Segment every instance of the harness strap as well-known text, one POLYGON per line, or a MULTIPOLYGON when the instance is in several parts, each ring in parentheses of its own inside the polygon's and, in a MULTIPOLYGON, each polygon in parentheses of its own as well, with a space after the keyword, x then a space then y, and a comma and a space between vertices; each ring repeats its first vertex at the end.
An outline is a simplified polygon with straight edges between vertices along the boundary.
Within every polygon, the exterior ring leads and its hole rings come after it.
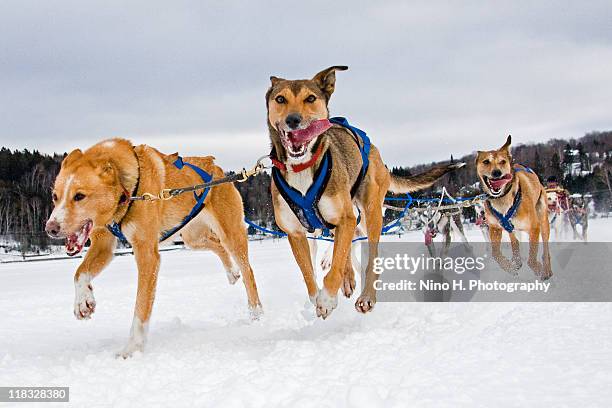
POLYGON ((330 122, 341 126, 351 131, 351 132, 360 152, 362 160, 362 168, 356 180, 351 189, 351 197, 354 197, 369 168, 369 155, 371 147, 371 142, 365 131, 351 125, 345 117, 334 117, 330 118, 330 122), (364 144, 360 147, 359 138, 362 142, 364 144))
MULTIPOLYGON (((313 166, 318 160, 322 153, 323 149, 323 144, 319 144, 318 148, 312 156, 312 158, 306 162, 293 165, 290 165, 293 172, 297 173, 305 170, 313 166)), ((271 155, 270 158, 273 165, 281 170, 285 171, 287 170, 287 166, 271 155)))
POLYGON ((313 232, 317 229, 322 229, 325 236, 325 230, 336 228, 335 226, 325 221, 318 209, 318 203, 321 196, 325 189, 331 175, 332 165, 331 153, 327 152, 315 174, 313 183, 308 189, 305 195, 288 184, 281 174, 277 167, 272 168, 272 175, 275 183, 280 193, 297 217, 300 222, 309 232, 313 232))
POLYGON ((513 204, 505 215, 496 210, 492 205, 488 199, 486 202, 486 204, 491 212, 497 219, 502 226, 508 233, 512 233, 514 230, 514 226, 511 220, 515 214, 521 202, 521 191, 520 186, 514 198, 513 204))
POLYGON ((535 174, 535 173, 531 168, 521 165, 515 165, 514 167, 514 171, 517 172, 524 171, 528 173, 532 173, 535 174))
MULTIPOLYGON (((286 170, 286 166, 274 159, 274 149, 270 154, 274 164, 272 171, 272 176, 281 195, 285 200, 302 225, 311 233, 318 229, 322 230, 324 236, 331 235, 329 230, 336 227, 332 224, 328 223, 319 212, 318 205, 320 198, 325 190, 332 172, 332 160, 331 153, 327 151, 313 178, 313 182, 304 195, 289 185, 281 174, 280 170, 286 170)), ((342 117, 329 118, 330 123, 336 124, 349 130, 357 144, 362 160, 362 167, 355 182, 351 188, 351 197, 354 197, 366 174, 369 166, 369 154, 371 147, 370 139, 365 132, 349 124, 346 118, 342 117)), ((303 164, 304 168, 300 168, 296 165, 292 166, 292 171, 300 171, 311 166, 321 153, 322 146, 321 144, 313 157, 314 161, 303 164)))
MULTIPOLYGON (((189 223, 194 218, 199 214, 204 207, 204 202, 210 190, 210 187, 206 187, 199 195, 195 191, 193 192, 196 203, 187 216, 176 226, 161 233, 159 242, 162 242, 179 231, 189 223)), ((200 168, 188 162, 184 162, 180 156, 173 163, 180 171, 186 166, 190 168, 200 176, 204 183, 209 183, 212 179, 212 175, 200 168)), ((128 239, 124 235, 121 230, 121 224, 116 222, 111 223, 113 224, 107 225, 107 229, 116 237, 125 244, 129 243, 128 239)))

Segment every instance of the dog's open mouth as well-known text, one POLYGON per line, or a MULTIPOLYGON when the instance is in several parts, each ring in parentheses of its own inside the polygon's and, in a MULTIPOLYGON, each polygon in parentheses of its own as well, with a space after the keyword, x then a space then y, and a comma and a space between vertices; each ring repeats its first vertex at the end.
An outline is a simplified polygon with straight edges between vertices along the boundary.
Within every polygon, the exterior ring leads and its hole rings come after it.
POLYGON ((497 196, 501 195, 502 191, 503 191, 506 184, 512 180, 512 174, 509 173, 499 178, 495 178, 483 176, 483 178, 487 186, 490 191, 492 196, 497 196))
POLYGON ((89 237, 93 227, 93 222, 89 219, 78 231, 67 236, 65 243, 66 252, 68 256, 74 256, 81 252, 89 237))
POLYGON ((298 159, 302 157, 306 154, 307 148, 310 142, 330 128, 332 124, 326 119, 319 120, 316 120, 310 123, 306 128, 290 131, 286 131, 279 128, 282 143, 286 150, 287 150, 288 156, 294 159, 298 159))

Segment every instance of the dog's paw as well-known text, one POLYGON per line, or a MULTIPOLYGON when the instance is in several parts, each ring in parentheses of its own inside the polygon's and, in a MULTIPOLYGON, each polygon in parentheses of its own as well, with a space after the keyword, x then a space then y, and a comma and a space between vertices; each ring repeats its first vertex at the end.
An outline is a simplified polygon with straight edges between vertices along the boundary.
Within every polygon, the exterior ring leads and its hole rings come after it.
POLYGON ((233 285, 240 279, 241 275, 239 268, 234 266, 235 267, 230 268, 226 270, 226 274, 228 281, 230 285, 233 285))
POLYGON ((365 293, 360 295, 355 304, 355 307, 358 312, 365 314, 373 309, 376 302, 376 295, 370 295, 365 293))
POLYGON ((504 271, 508 273, 514 277, 516 277, 519 275, 518 271, 522 265, 520 264, 518 265, 514 262, 509 261, 509 260, 505 258, 499 261, 498 260, 499 265, 504 271))
POLYGON ((115 354, 115 358, 127 359, 131 357, 136 353, 140 352, 140 353, 144 352, 144 343, 137 343, 130 340, 128 344, 120 351, 115 354))
POLYGON ((513 258, 511 262, 510 269, 516 272, 518 272, 522 267, 522 262, 521 258, 513 258))
POLYGON ((249 318, 250 316, 251 321, 257 321, 261 319, 264 313, 261 304, 258 304, 254 306, 249 305, 249 318))
POLYGON ((354 278, 354 275, 350 274, 345 274, 344 277, 343 281, 342 290, 343 295, 347 298, 350 298, 354 292, 354 291, 356 287, 356 282, 354 278))
POLYGON ((317 294, 316 300, 316 310, 317 316, 326 319, 337 306, 338 301, 337 296, 333 296, 329 294, 325 287, 317 294))
POLYGON ((92 287, 90 283, 82 285, 77 283, 77 285, 75 285, 76 291, 75 295, 74 312, 75 317, 79 320, 90 319, 92 314, 95 312, 96 302, 93 293, 92 287))
POLYGON ((540 278, 541 280, 545 280, 544 276, 545 274, 544 270, 542 263, 541 263, 537 261, 528 261, 528 264, 534 273, 536 277, 540 278))

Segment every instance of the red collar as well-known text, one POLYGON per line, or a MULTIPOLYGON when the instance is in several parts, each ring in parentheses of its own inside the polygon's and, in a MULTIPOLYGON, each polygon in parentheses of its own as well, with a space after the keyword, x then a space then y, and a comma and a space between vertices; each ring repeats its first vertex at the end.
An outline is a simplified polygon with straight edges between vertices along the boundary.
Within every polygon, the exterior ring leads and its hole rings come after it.
MULTIPOLYGON (((323 150, 323 143, 321 143, 316 151, 313 155, 311 159, 306 162, 294 165, 290 165, 293 172, 297 173, 309 168, 313 166, 317 161, 321 155, 323 150)), ((283 171, 287 171, 287 165, 274 157, 271 157, 271 160, 274 166, 283 171)))

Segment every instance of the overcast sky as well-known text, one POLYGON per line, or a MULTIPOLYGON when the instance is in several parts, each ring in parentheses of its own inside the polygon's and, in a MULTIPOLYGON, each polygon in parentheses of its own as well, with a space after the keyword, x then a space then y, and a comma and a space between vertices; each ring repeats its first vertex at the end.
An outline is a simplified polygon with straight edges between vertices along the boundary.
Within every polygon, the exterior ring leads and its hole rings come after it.
POLYGON ((332 115, 341 115, 368 132, 390 166, 429 162, 501 145, 509 132, 517 143, 561 137, 578 137, 591 130, 612 129, 612 3, 608 1, 409 2, 291 1, 57 1, 1 0, 0 5, 0 145, 54 152, 86 147, 105 138, 119 136, 158 147, 164 152, 202 155, 213 154, 227 170, 246 165, 269 150, 264 96, 271 74, 287 78, 308 78, 329 65, 349 65, 349 70, 337 74, 336 92, 330 103, 332 115))

